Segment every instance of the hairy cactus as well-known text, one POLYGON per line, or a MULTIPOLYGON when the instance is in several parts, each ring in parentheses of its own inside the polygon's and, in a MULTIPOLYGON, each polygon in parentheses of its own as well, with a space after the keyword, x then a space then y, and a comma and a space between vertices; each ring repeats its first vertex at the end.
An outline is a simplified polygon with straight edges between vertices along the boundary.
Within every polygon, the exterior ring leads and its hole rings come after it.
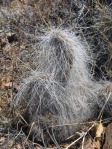
MULTIPOLYGON (((38 63, 35 70, 31 72, 30 76, 23 80, 23 83, 14 99, 14 105, 17 113, 21 114, 29 124, 34 124, 31 130, 32 135, 37 141, 41 141, 45 142, 52 141, 55 143, 60 142, 65 140, 69 137, 74 134, 74 133, 79 127, 78 123, 80 123, 96 117, 98 110, 104 106, 105 100, 102 96, 100 100, 99 98, 100 93, 103 87, 101 83, 96 82, 93 78, 88 69, 88 64, 90 60, 86 49, 84 43, 76 36, 74 32, 72 32, 67 29, 61 29, 53 28, 47 31, 44 31, 43 35, 38 37, 38 43, 39 55, 37 55, 37 59, 38 63)), ((112 110, 110 109, 109 113, 112 115, 112 110)), ((109 108, 107 105, 107 109, 109 108)))

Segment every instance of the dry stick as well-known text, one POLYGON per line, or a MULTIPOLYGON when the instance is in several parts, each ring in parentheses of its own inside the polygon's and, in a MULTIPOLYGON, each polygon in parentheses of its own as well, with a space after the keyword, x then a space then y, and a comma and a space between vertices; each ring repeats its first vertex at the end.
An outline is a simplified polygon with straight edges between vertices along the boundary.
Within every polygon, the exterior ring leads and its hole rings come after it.
MULTIPOLYGON (((105 16, 104 17, 108 19, 112 22, 112 18, 108 15, 104 9, 106 9, 104 7, 102 8, 98 7, 98 5, 97 5, 97 9, 101 12, 99 13, 103 13, 101 14, 105 16)), ((101 7, 104 6, 100 4, 101 7)))
POLYGON ((84 149, 84 146, 85 134, 82 140, 82 149, 84 149))
POLYGON ((112 117, 111 117, 101 120, 102 124, 104 124, 111 121, 112 119, 112 117))
MULTIPOLYGON (((37 145, 36 147, 37 147, 37 149, 38 149, 38 147, 37 146, 39 146, 39 149, 43 149, 43 146, 40 145, 41 144, 33 143, 33 145, 37 145)), ((35 149, 36 149, 36 148, 35 149)))
MULTIPOLYGON (((106 39, 106 43, 107 41, 110 47, 111 48, 112 48, 112 44, 107 37, 102 31, 100 31, 101 30, 96 27, 95 29, 98 31, 100 32, 99 33, 106 39)), ((110 54, 112 54, 111 52, 110 50, 110 54)))
POLYGON ((69 145, 64 149, 69 149, 69 147, 70 147, 80 140, 83 136, 84 135, 81 136, 69 145))
POLYGON ((104 109, 110 97, 112 92, 109 92, 108 96, 107 97, 106 101, 101 110, 99 114, 98 119, 101 119, 103 114, 104 109))
POLYGON ((49 128, 56 127, 71 126, 77 125, 88 124, 93 124, 94 121, 90 121, 92 122, 87 122, 77 123, 79 122, 75 123, 74 122, 72 123, 68 123, 64 124, 60 125, 62 124, 58 125, 50 125, 49 128))
POLYGON ((20 135, 22 131, 22 126, 20 130, 18 133, 14 138, 14 140, 20 135))
POLYGON ((18 57, 16 58, 22 63, 24 68, 26 68, 32 72, 34 72, 34 70, 30 67, 29 67, 18 57))
POLYGON ((26 141, 25 139, 24 146, 27 141, 31 133, 33 127, 35 123, 34 121, 31 125, 31 127, 27 136, 26 141))
POLYGON ((42 15, 40 8, 39 9, 38 5, 34 4, 36 5, 34 5, 38 12, 41 19, 49 29, 50 26, 46 21, 42 15))
MULTIPOLYGON (((14 92, 14 83, 15 79, 14 81, 15 73, 14 69, 15 65, 15 59, 16 59, 14 55, 14 50, 11 51, 12 59, 12 81, 11 94, 12 98, 11 96, 13 102, 14 92)), ((14 108, 12 103, 12 101, 10 106, 11 106, 10 114, 14 113, 14 108)))
MULTIPOLYGON (((33 123, 32 122, 31 128, 27 137, 24 143, 25 146, 26 141, 27 141, 31 131, 33 123)), ((22 126, 19 132, 15 137, 14 140, 20 135, 22 131, 22 126)), ((39 145, 38 146, 42 148, 42 146, 36 143, 32 143, 35 144, 39 145)))
POLYGON ((25 122, 26 125, 29 125, 20 113, 16 113, 16 115, 19 115, 21 119, 25 122))
MULTIPOLYGON (((74 141, 69 145, 64 149, 69 149, 69 147, 70 147, 80 140, 81 138, 85 138, 85 137, 90 130, 96 125, 94 123, 88 130, 88 131, 82 133, 78 133, 80 134, 80 137, 74 141)), ((82 149, 83 149, 84 139, 83 140, 82 145, 82 149)))

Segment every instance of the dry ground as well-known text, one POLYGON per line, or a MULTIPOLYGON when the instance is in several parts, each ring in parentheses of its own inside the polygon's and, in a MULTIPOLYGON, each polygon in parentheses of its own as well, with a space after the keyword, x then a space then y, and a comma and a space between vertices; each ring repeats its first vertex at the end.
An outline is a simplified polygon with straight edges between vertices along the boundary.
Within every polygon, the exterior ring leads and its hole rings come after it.
MULTIPOLYGON (((14 96, 17 92, 20 84, 23 77, 27 76, 28 71, 30 66, 35 67, 35 62, 32 57, 34 57, 29 49, 31 40, 31 39, 25 37, 24 33, 20 31, 22 30, 27 31, 33 34, 33 29, 32 24, 30 19, 27 19, 28 11, 32 11, 33 15, 37 16, 36 12, 37 10, 41 18, 40 20, 45 24, 48 25, 48 23, 42 15, 50 15, 51 0, 49 0, 46 4, 49 8, 46 14, 39 12, 38 7, 30 2, 29 5, 27 0, 21 1, 17 0, 13 0, 10 5, 6 5, 1 7, 0 15, 2 16, 0 19, 1 26, 0 31, 0 71, 0 126, 0 141, 1 149, 24 149, 29 148, 39 149, 43 147, 35 142, 35 143, 31 140, 29 140, 27 135, 22 131, 18 129, 18 126, 12 126, 12 122, 16 119, 13 114, 12 101, 14 96), (11 16, 7 17, 9 11, 15 12, 14 17, 18 17, 12 20, 11 16), (25 27, 24 21, 26 21, 27 26, 25 27), (3 15, 5 16, 3 21, 3 15), (10 24, 8 27, 8 23, 10 24), (25 15, 26 12, 26 17, 25 15), (28 9, 27 6, 28 5, 28 9)), ((61 148, 85 149, 112 149, 112 118, 103 120, 99 122, 95 122, 88 123, 83 125, 81 132, 76 134, 76 139, 66 143, 60 145, 61 148)), ((99 34, 99 27, 97 31, 99 37, 102 43, 105 38, 106 47, 108 56, 108 61, 107 59, 102 62, 100 58, 101 58, 101 54, 105 47, 98 44, 99 52, 97 64, 102 68, 101 65, 105 65, 104 75, 111 81, 112 75, 112 71, 111 67, 112 59, 112 42, 111 44, 112 34, 108 32, 111 31, 112 20, 110 16, 107 17, 103 18, 102 24, 103 24, 99 34), (106 24, 107 25, 103 33, 102 31, 106 24)), ((97 72, 102 77, 101 73, 103 70, 96 68, 95 77, 98 77, 97 72)), ((91 40, 88 35, 84 31, 84 35, 87 40, 91 42, 91 40)), ((103 16, 103 5, 100 5, 99 8, 103 16)), ((58 148, 51 144, 48 144, 48 148, 58 148)), ((93 33, 95 39, 96 31, 93 33)), ((66 3, 62 6, 65 7, 66 3)), ((33 22, 35 24, 37 20, 33 22)), ((61 16, 59 21, 62 19, 61 16)), ((87 22, 87 20, 84 21, 87 22)), ((91 10, 91 5, 90 8, 91 10)), ((100 24, 95 24, 98 25, 100 24)))

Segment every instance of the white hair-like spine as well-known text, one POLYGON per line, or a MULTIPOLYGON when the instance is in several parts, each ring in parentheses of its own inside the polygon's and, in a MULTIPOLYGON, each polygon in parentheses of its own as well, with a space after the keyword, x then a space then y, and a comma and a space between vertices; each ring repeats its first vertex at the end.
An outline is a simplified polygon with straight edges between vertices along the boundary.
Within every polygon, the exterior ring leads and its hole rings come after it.
POLYGON ((22 113, 20 109, 23 107, 25 112, 27 111, 29 123, 35 122, 35 126, 32 130, 33 135, 39 140, 41 137, 41 140, 48 140, 48 135, 55 143, 57 139, 57 141, 61 141, 72 135, 74 131, 79 126, 73 126, 72 123, 76 123, 85 121, 95 115, 95 105, 97 105, 98 99, 98 92, 102 86, 92 80, 92 75, 89 73, 87 65, 89 61, 89 57, 85 48, 85 47, 81 41, 75 34, 75 33, 68 30, 62 29, 56 29, 54 28, 44 32, 44 34, 37 38, 39 39, 38 48, 40 49, 40 53, 38 63, 36 70, 31 72, 31 76, 25 79, 23 85, 21 85, 20 89, 15 97, 15 104, 16 110, 22 113), (67 126, 66 124, 72 124, 67 126), (44 134, 44 138, 42 137, 44 134))

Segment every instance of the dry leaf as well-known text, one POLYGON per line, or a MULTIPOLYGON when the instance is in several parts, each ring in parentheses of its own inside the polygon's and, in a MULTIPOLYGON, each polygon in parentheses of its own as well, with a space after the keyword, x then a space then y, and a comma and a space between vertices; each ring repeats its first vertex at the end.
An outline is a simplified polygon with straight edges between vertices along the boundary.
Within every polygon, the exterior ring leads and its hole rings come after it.
POLYGON ((68 143, 64 143, 60 145, 62 149, 63 148, 66 148, 69 144, 68 143))
POLYGON ((3 101, 1 97, 0 98, 0 107, 3 107, 3 101))
POLYGON ((100 149, 101 145, 99 140, 98 139, 94 141, 93 142, 93 146, 92 144, 93 148, 94 149, 100 149))
POLYGON ((27 47, 25 45, 21 45, 20 47, 21 49, 25 49, 27 47))
POLYGON ((3 49, 6 53, 7 52, 11 51, 11 46, 10 45, 6 45, 3 49))
POLYGON ((6 87, 12 87, 12 82, 9 82, 4 85, 6 87))
MULTIPOLYGON (((95 148, 94 148, 93 143, 91 139, 88 139, 90 140, 86 140, 88 141, 84 143, 83 149, 97 149, 95 148)), ((82 146, 79 148, 77 149, 82 149, 82 146)))
POLYGON ((92 145, 92 141, 93 140, 89 139, 84 146, 84 149, 94 149, 92 145))
POLYGON ((17 145, 11 148, 12 149, 22 149, 21 145, 19 144, 17 144, 17 145))
POLYGON ((104 149, 112 149, 112 123, 111 123, 107 126, 105 134, 105 142, 103 148, 104 149))
POLYGON ((101 123, 97 125, 96 130, 96 138, 98 137, 102 137, 101 136, 104 130, 102 123, 101 123))
POLYGON ((13 145, 14 144, 14 140, 9 140, 7 144, 7 148, 11 148, 13 145))
POLYGON ((4 137, 0 137, 0 145, 2 142, 3 144, 6 139, 5 137, 4 137))
POLYGON ((12 78, 12 76, 3 76, 0 82, 0 89, 5 89, 5 87, 10 87, 11 83, 10 85, 12 78))

